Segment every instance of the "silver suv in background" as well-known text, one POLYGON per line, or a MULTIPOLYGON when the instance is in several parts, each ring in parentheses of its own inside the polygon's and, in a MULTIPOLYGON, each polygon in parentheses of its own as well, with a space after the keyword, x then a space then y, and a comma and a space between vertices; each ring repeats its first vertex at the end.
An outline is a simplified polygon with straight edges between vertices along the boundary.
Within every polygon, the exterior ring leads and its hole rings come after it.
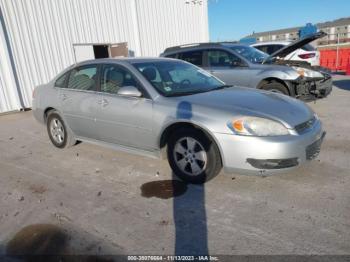
POLYGON ((192 44, 167 48, 160 56, 181 59, 196 65, 206 70, 220 79, 229 85, 236 85, 272 91, 298 98, 308 100, 327 96, 331 92, 332 86, 332 79, 330 74, 318 68, 312 67, 309 63, 278 59, 279 57, 290 53, 310 42, 320 37, 320 35, 313 35, 284 48, 270 56, 267 54, 257 49, 247 45, 229 42, 213 43, 204 43, 192 44))

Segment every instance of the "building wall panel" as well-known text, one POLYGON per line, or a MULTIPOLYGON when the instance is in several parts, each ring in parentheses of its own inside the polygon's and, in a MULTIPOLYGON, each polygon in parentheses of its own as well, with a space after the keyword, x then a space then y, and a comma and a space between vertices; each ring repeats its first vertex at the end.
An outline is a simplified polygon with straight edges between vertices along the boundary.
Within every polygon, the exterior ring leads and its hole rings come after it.
MULTIPOLYGON (((16 83, 14 75, 12 69, 11 59, 10 54, 8 48, 8 43, 7 34, 2 25, 3 21, 1 18, 0 25, 0 113, 11 111, 19 110, 22 108, 21 103, 18 96, 16 83)), ((0 15, 2 14, 2 10, 0 8, 0 15)))
MULTIPOLYGON (((18 75, 18 85, 25 107, 30 107, 33 87, 47 82, 63 69, 75 62, 73 44, 82 43, 109 43, 128 42, 128 47, 135 56, 158 56, 166 47, 179 44, 208 41, 207 1, 164 0, 31 0, 0 0, 0 5, 8 33, 10 45, 13 52, 13 59, 18 75)), ((18 102, 15 98, 16 90, 12 84, 6 84, 11 78, 9 70, 6 69, 1 55, 1 79, 0 110, 7 111, 11 108, 18 108, 18 102)))

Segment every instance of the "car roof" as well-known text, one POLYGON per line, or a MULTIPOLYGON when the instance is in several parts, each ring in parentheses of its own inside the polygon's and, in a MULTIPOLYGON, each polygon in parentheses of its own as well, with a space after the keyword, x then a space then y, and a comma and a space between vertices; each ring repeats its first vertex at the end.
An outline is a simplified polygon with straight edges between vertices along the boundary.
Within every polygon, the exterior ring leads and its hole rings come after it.
POLYGON ((193 50, 206 48, 219 47, 241 46, 246 46, 248 45, 237 43, 239 42, 207 42, 203 43, 194 43, 176 46, 166 48, 163 53, 163 55, 165 54, 169 54, 183 52, 189 50, 193 50))
POLYGON ((136 63, 155 62, 160 61, 173 61, 175 60, 170 58, 156 57, 119 57, 117 58, 109 58, 95 59, 83 61, 75 64, 75 66, 81 66, 93 64, 116 63, 127 63, 131 64, 136 63))

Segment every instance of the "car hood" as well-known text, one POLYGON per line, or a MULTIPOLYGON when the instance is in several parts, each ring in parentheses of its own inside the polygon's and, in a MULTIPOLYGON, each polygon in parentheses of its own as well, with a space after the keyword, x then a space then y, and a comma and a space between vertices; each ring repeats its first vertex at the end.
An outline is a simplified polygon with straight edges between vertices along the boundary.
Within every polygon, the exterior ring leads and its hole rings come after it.
POLYGON ((283 58, 285 57, 296 50, 311 42, 315 40, 323 37, 327 35, 325 32, 321 31, 313 34, 311 34, 303 38, 293 42, 290 44, 280 49, 273 53, 267 58, 264 60, 267 61, 278 57, 283 58))
POLYGON ((195 109, 195 105, 203 108, 203 110, 210 108, 222 111, 233 116, 247 116, 245 115, 269 118, 283 123, 288 128, 293 128, 297 125, 310 120, 313 116, 313 111, 304 103, 296 99, 284 95, 266 91, 242 87, 232 87, 226 89, 207 92, 181 97, 181 100, 188 102, 194 105, 193 109, 195 109))

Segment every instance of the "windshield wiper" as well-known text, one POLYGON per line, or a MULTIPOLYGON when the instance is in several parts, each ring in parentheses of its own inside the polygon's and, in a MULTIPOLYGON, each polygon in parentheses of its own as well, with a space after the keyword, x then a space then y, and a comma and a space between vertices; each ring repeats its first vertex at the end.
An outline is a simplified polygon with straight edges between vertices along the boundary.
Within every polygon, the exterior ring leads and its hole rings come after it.
POLYGON ((167 97, 184 96, 197 94, 202 93, 208 92, 216 90, 219 90, 227 88, 233 87, 233 85, 222 85, 211 89, 205 90, 201 90, 189 92, 179 92, 167 95, 166 95, 167 97))
POLYGON ((165 96, 170 97, 184 96, 191 95, 200 93, 202 92, 178 92, 176 93, 175 93, 167 95, 165 96))

